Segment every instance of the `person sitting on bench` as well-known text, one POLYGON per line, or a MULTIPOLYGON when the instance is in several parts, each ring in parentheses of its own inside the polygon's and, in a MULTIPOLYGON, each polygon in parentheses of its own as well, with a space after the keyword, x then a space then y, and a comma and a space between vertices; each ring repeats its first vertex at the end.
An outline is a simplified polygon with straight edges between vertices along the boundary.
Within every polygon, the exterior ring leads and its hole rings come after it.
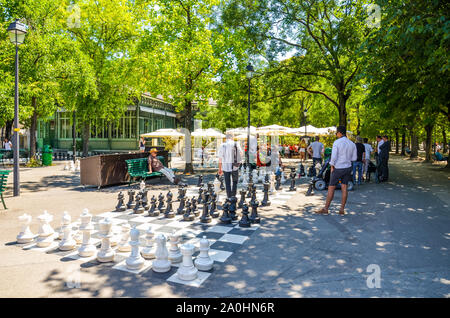
POLYGON ((437 162, 438 161, 448 161, 448 157, 443 157, 441 153, 440 154, 440 150, 439 148, 435 154, 437 162))
POLYGON ((150 151, 150 155, 148 159, 149 167, 149 173, 155 172, 159 172, 164 174, 169 180, 171 182, 177 185, 179 184, 181 180, 179 177, 175 176, 174 172, 170 169, 166 167, 164 167, 160 160, 157 157, 157 152, 158 152, 156 148, 152 148, 150 151))

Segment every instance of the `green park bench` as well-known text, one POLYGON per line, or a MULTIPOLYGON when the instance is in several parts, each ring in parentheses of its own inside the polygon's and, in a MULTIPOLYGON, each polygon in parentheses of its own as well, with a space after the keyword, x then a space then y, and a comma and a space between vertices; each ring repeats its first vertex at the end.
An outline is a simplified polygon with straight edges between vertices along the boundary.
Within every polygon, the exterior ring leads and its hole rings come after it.
MULTIPOLYGON (((148 158, 140 158, 138 159, 131 159, 125 160, 127 165, 128 174, 130 175, 130 180, 129 185, 131 185, 132 180, 135 179, 145 179, 149 177, 155 177, 159 176, 161 180, 163 174, 160 172, 155 172, 149 173, 148 164, 148 158)), ((157 156, 157 158, 161 161, 163 165, 165 165, 164 158, 163 156, 157 156)))
POLYGON ((10 172, 9 170, 0 170, 0 196, 5 210, 6 209, 7 209, 5 202, 4 203, 3 192, 5 191, 6 187, 7 179, 10 172))

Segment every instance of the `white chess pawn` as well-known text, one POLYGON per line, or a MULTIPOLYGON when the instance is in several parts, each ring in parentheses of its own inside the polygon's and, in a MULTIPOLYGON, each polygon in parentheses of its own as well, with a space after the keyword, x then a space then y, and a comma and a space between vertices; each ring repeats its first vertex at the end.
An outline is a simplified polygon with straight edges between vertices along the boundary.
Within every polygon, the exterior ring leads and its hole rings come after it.
POLYGON ((214 190, 216 194, 217 192, 217 195, 220 191, 220 182, 216 177, 213 184, 214 186, 214 190))
POLYGON ((242 187, 247 187, 248 185, 248 175, 246 172, 243 176, 242 185, 242 187))
POLYGON ((73 172, 75 171, 75 166, 73 161, 70 161, 70 171, 73 172))
POLYGON ((146 185, 144 181, 142 180, 140 183, 140 190, 143 191, 146 187, 146 185))
POLYGON ((153 243, 154 234, 151 229, 151 226, 149 226, 149 228, 146 232, 146 236, 145 238, 146 242, 146 246, 141 251, 141 255, 146 259, 154 259, 155 257, 156 248, 155 247, 153 243))
POLYGON ((132 247, 129 242, 130 232, 130 228, 131 228, 129 224, 125 224, 123 225, 122 226, 122 233, 120 242, 118 244, 117 251, 122 252, 130 252, 132 248, 132 247))
POLYGON ((53 216, 47 213, 49 212, 45 211, 44 212, 44 213, 37 218, 40 223, 40 229, 39 227, 38 237, 36 241, 38 247, 48 247, 54 240, 54 231, 50 224, 48 223, 53 220, 53 216))
POLYGON ((178 235, 174 233, 169 236, 169 243, 170 245, 168 258, 171 263, 180 263, 182 260, 182 255, 179 248, 178 243, 179 245, 179 235, 178 235))
POLYGON ((166 238, 163 234, 159 234, 156 238, 155 240, 157 245, 157 247, 155 255, 156 259, 152 262, 152 270, 159 273, 164 273, 169 271, 171 267, 171 263, 168 259, 168 251, 166 245, 166 238))
POLYGON ((69 170, 69 166, 67 162, 64 167, 65 172, 66 171, 69 170))
POLYGON ((25 213, 21 216, 17 217, 20 219, 18 220, 22 222, 22 227, 21 231, 17 236, 17 243, 21 244, 22 243, 27 243, 32 242, 35 236, 34 235, 31 231, 30 228, 31 221, 33 217, 25 213))
POLYGON ((71 222, 71 218, 70 213, 69 215, 67 211, 65 211, 64 210, 63 215, 61 222, 61 226, 58 233, 58 239, 63 239, 65 229, 69 226, 71 222))
POLYGON ((80 161, 78 160, 77 159, 75 167, 75 171, 78 172, 80 171, 80 161))
POLYGON ((144 258, 140 255, 139 250, 139 230, 136 229, 136 225, 131 229, 130 234, 131 240, 129 244, 131 245, 131 252, 130 256, 126 259, 126 264, 127 268, 134 270, 137 270, 143 267, 144 263, 144 258))
POLYGON ((112 262, 114 259, 115 253, 113 249, 112 250, 110 242, 111 236, 111 228, 112 224, 109 218, 106 218, 99 222, 100 230, 100 236, 102 240, 101 248, 97 255, 97 260, 100 262, 112 262))
POLYGON ((88 257, 93 256, 96 252, 97 251, 95 246, 93 245, 91 237, 91 232, 94 228, 94 227, 91 222, 92 216, 89 212, 88 209, 84 209, 84 210, 80 217, 81 219, 81 224, 79 228, 80 232, 81 230, 83 234, 82 244, 78 250, 78 255, 81 257, 88 257))
POLYGON ((270 193, 274 193, 276 191, 275 186, 275 175, 272 173, 270 176, 270 187, 269 191, 270 193))
POLYGON ((71 227, 66 227, 64 230, 64 236, 60 243, 59 244, 59 249, 63 251, 74 250, 77 244, 76 242, 72 237, 72 231, 71 227))
POLYGON ((192 256, 195 250, 195 246, 191 244, 183 244, 181 247, 181 252, 183 256, 183 258, 182 263, 177 271, 177 275, 180 280, 189 281, 195 280, 197 278, 198 274, 198 269, 194 266, 192 256))
POLYGON ((208 271, 212 269, 213 265, 213 260, 210 258, 209 253, 209 248, 210 244, 208 239, 204 235, 203 237, 200 241, 200 253, 197 257, 194 263, 195 263, 196 268, 201 271, 208 271))

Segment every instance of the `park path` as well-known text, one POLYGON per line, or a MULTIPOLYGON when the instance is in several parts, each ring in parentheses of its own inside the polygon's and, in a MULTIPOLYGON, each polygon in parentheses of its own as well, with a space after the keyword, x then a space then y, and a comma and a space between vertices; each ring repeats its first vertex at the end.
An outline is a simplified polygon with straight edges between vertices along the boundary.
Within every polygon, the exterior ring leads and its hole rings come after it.
POLYGON ((325 191, 306 198, 306 184, 300 185, 296 195, 282 206, 261 209, 262 226, 241 249, 234 253, 225 263, 216 265, 213 275, 199 288, 167 284, 103 267, 82 267, 82 289, 67 289, 63 283, 69 266, 57 256, 23 251, 12 245, 19 228, 16 217, 25 211, 36 217, 47 206, 61 210, 67 209, 75 217, 85 205, 95 214, 102 213, 113 204, 119 187, 101 190, 83 189, 78 186, 57 186, 59 181, 68 185, 75 176, 67 172, 60 172, 61 168, 48 167, 56 172, 50 179, 41 171, 42 178, 33 181, 36 185, 48 180, 46 192, 31 188, 20 198, 9 198, 10 211, 0 213, 0 297, 247 297, 450 297, 450 240, 449 175, 436 166, 414 162, 394 156, 390 162, 390 182, 381 184, 370 183, 362 186, 349 194, 347 214, 344 218, 337 215, 340 193, 336 194, 331 216, 314 215, 313 210, 325 201, 325 191), (371 264, 377 265, 381 271, 381 288, 368 288, 366 281, 369 274, 366 268, 371 264))

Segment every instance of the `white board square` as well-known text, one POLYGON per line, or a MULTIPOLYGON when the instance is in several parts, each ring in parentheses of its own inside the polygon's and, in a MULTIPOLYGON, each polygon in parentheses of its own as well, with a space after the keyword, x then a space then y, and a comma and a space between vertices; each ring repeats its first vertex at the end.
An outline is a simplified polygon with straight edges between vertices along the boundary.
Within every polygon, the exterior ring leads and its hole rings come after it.
POLYGON ((178 278, 178 277, 177 273, 174 274, 166 280, 169 282, 171 282, 185 285, 193 287, 200 287, 203 282, 212 274, 210 273, 198 271, 198 274, 196 279, 192 281, 184 281, 178 278))

